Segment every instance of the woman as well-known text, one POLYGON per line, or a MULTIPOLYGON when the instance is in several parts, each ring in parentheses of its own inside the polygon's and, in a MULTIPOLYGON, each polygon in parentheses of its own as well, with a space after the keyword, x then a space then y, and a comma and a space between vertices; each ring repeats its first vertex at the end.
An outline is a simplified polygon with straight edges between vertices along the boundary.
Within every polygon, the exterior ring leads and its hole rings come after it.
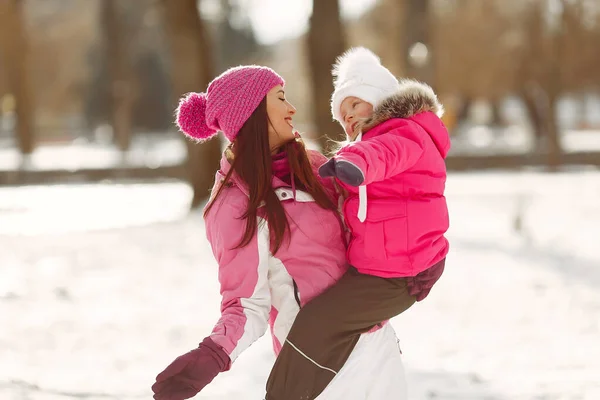
MULTIPOLYGON (((315 172, 327 159, 315 152, 307 152, 294 131, 292 121, 296 109, 285 99, 284 80, 268 67, 244 66, 230 69, 211 82, 206 93, 192 93, 180 102, 177 115, 178 125, 185 134, 200 141, 209 139, 221 130, 231 143, 223 155, 210 200, 205 210, 207 236, 218 264, 222 298, 221 315, 211 334, 204 339, 197 348, 177 358, 158 376, 152 388, 155 400, 178 400, 192 397, 210 383, 219 372, 227 371, 236 358, 270 327, 275 354, 279 352, 300 307, 335 283, 347 271, 345 233, 336 207, 337 198, 331 181, 320 180, 315 172)), ((388 324, 380 329, 362 336, 344 367, 338 372, 329 386, 319 395, 317 399, 402 399, 406 397, 401 357, 394 331, 388 324)))

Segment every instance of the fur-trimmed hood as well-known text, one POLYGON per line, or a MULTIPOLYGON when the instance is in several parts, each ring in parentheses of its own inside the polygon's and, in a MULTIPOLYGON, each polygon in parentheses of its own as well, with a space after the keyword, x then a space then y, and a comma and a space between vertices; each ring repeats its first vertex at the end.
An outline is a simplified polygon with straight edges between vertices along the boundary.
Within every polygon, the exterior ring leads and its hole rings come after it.
POLYGON ((450 140, 447 133, 446 129, 437 129, 441 123, 440 119, 443 115, 444 109, 433 90, 429 85, 413 80, 407 79, 400 81, 400 87, 396 93, 386 98, 375 108, 372 116, 358 123, 354 130, 354 139, 361 133, 365 133, 376 126, 394 118, 411 119, 420 124, 429 134, 444 157, 449 149, 450 140), (426 112, 432 112, 439 118, 434 118, 436 126, 432 126, 419 118, 412 118, 426 112))
POLYGON ((392 118, 410 118, 417 114, 424 112, 434 112, 440 119, 444 112, 443 107, 437 98, 432 88, 426 84, 413 80, 402 80, 398 91, 385 99, 374 109, 374 114, 370 117, 358 123, 355 128, 355 134, 363 133, 380 124, 392 118))

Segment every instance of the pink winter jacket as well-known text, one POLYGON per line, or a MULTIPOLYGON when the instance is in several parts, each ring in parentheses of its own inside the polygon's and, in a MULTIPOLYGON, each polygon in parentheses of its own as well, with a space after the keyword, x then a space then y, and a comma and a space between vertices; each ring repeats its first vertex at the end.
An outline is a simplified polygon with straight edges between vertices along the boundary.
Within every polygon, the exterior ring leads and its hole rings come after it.
POLYGON ((401 89, 376 108, 372 117, 360 123, 354 130, 362 133, 362 140, 353 142, 341 149, 334 158, 348 161, 360 168, 365 178, 366 193, 359 197, 360 188, 343 185, 349 193, 344 205, 344 218, 351 231, 351 238, 347 254, 348 261, 362 273, 385 277, 400 277, 415 276, 444 258, 448 252, 449 244, 444 235, 449 226, 448 210, 444 193, 446 178, 445 158, 450 148, 449 134, 437 114, 441 115, 443 110, 431 88, 413 81, 401 83, 401 89), (366 212, 366 219, 362 223, 359 217, 359 208, 366 212))
MULTIPOLYGON (((335 283, 347 271, 346 249, 339 217, 335 212, 323 209, 305 192, 297 190, 295 199, 291 188, 277 177, 273 177, 272 184, 288 216, 291 233, 289 247, 286 241, 275 256, 269 252, 269 232, 266 223, 260 224, 256 234, 249 244, 242 248, 234 249, 239 243, 245 230, 246 221, 240 218, 246 209, 248 200, 247 188, 234 173, 229 187, 225 187, 206 217, 206 232, 218 265, 222 299, 221 316, 211 334, 213 341, 222 347, 233 362, 239 354, 265 333, 270 324, 275 353, 278 354, 301 306, 335 283)), ((224 156, 217 172, 214 193, 231 167, 224 156)), ((308 152, 315 170, 326 161, 325 157, 316 152, 308 152)), ((335 197, 332 181, 328 180, 325 187, 335 197)))

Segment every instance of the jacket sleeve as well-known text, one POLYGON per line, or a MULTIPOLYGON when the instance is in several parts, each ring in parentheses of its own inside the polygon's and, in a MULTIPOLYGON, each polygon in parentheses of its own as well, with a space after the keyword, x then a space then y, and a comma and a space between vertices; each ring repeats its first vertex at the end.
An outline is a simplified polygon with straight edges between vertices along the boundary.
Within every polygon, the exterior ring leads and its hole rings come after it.
POLYGON ((238 207, 227 202, 221 202, 208 215, 206 221, 206 232, 219 268, 218 272, 222 295, 221 310, 221 317, 211 333, 212 340, 223 348, 233 363, 240 353, 246 349, 266 332, 271 308, 271 299, 267 276, 270 255, 268 227, 266 223, 259 224, 255 235, 247 246, 235 249, 240 242, 245 230, 245 220, 239 218, 243 211, 238 207))
POLYGON ((384 180, 405 171, 413 166, 422 156, 424 147, 419 134, 407 121, 403 121, 403 125, 395 128, 378 136, 359 142, 354 142, 342 148, 335 156, 336 160, 343 160, 352 163, 362 171, 365 185, 370 183, 384 180))

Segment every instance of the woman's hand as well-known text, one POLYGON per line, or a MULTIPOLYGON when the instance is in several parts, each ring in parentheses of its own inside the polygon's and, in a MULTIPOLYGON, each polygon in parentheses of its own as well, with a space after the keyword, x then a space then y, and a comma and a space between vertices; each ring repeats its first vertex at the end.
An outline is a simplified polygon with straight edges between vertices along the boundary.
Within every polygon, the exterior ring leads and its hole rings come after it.
POLYGON ((178 357, 162 372, 157 376, 156 381, 152 386, 153 395, 154 400, 182 400, 190 398, 194 396, 213 380, 219 373, 229 368, 230 363, 230 359, 223 349, 213 342, 211 338, 207 337, 200 344, 198 348, 178 357))

